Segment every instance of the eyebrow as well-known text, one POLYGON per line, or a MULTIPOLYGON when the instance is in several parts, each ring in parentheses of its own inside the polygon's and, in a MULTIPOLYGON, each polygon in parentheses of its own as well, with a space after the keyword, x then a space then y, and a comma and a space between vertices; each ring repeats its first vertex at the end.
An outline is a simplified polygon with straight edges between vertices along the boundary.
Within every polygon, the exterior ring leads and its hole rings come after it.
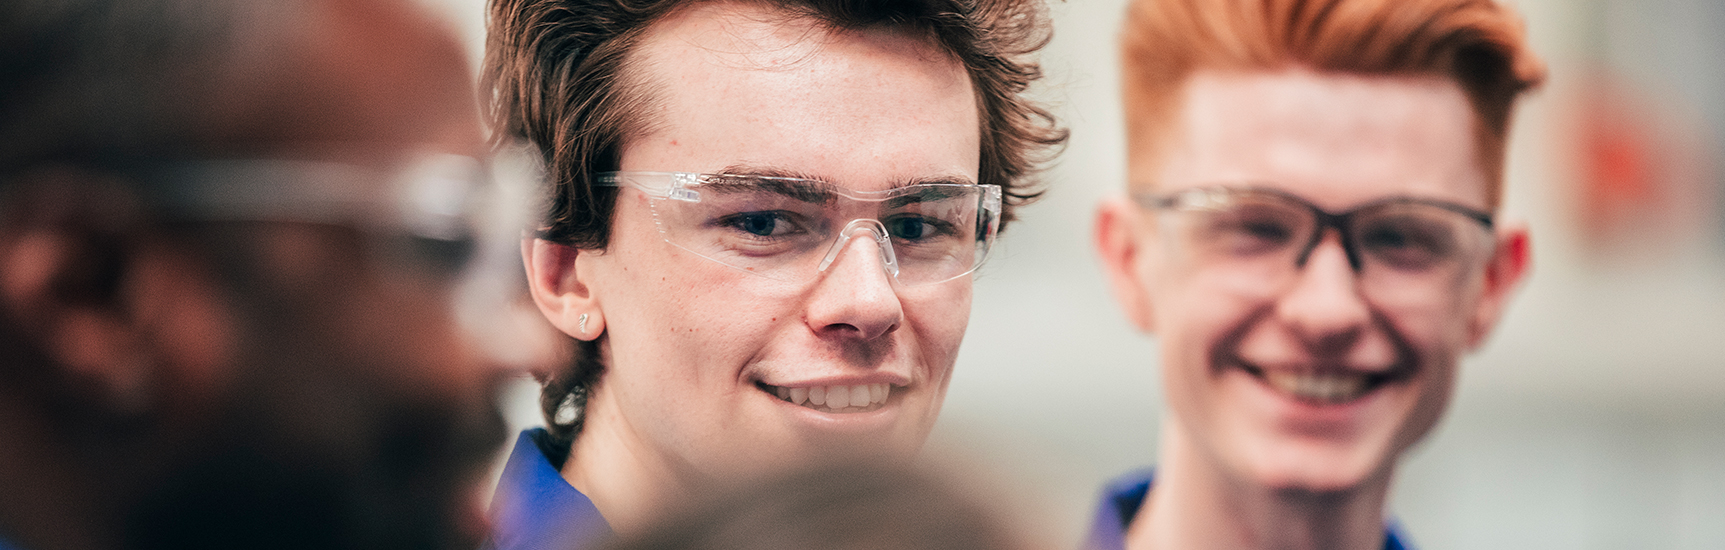
POLYGON ((763 190, 784 196, 791 199, 812 204, 831 204, 835 199, 836 193, 833 185, 817 178, 790 171, 767 168, 759 168, 733 165, 716 174, 710 175, 703 180, 703 187, 720 193, 744 191, 763 190))
POLYGON ((964 195, 971 188, 956 188, 938 184, 934 186, 921 188, 914 192, 894 197, 883 202, 883 207, 889 209, 899 208, 904 206, 926 202, 932 202, 964 195))
MULTIPOLYGON (((728 187, 747 187, 766 190, 804 202, 825 204, 833 202, 836 186, 827 179, 808 173, 774 167, 743 165, 731 165, 705 183, 709 188, 722 192, 728 187)), ((921 189, 915 193, 889 199, 886 203, 887 208, 947 198, 963 194, 950 189, 934 187, 921 189)), ((975 185, 974 181, 962 176, 932 176, 894 182, 882 192, 918 185, 975 185)))

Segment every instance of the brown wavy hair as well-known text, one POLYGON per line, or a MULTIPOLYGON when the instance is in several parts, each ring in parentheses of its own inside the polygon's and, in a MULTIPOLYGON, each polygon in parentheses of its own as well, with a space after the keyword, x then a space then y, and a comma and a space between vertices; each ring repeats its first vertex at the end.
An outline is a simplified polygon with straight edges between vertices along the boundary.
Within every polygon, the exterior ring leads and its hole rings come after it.
MULTIPOLYGON (((631 51, 652 24, 699 0, 491 0, 482 84, 498 145, 522 141, 543 160, 547 179, 539 238, 584 249, 601 250, 607 246, 616 189, 591 185, 595 173, 616 169, 625 140, 643 130, 637 116, 651 100, 629 77, 631 51)), ((1003 224, 1013 218, 1014 208, 1037 198, 1043 191, 1034 176, 1058 151, 1068 134, 1043 107, 1026 98, 1026 88, 1041 76, 1040 67, 1026 58, 1047 43, 1051 29, 1039 0, 744 0, 768 5, 789 15, 809 18, 837 31, 886 26, 922 35, 958 60, 967 71, 976 94, 981 116, 980 182, 1000 185, 1005 193, 1003 224)), ((568 367, 544 377, 541 406, 554 443, 565 453, 580 429, 588 390, 604 370, 596 342, 577 342, 576 355, 568 367)))
POLYGON ((1527 45, 1524 23, 1514 11, 1491 0, 1134 0, 1130 6, 1122 41, 1123 84, 1129 148, 1140 153, 1161 148, 1187 78, 1197 70, 1276 70, 1298 66, 1322 72, 1394 76, 1436 75, 1454 80, 1465 93, 1478 119, 1477 146, 1492 188, 1490 195, 1494 207, 1500 192, 1506 140, 1515 101, 1519 95, 1543 82, 1545 67, 1527 45))

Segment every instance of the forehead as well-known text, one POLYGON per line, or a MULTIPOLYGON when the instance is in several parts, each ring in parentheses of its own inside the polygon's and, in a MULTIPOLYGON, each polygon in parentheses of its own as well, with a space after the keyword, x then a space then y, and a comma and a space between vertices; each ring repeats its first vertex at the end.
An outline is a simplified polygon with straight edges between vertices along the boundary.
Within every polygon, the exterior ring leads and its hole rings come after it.
POLYGON ((954 59, 925 39, 889 29, 832 31, 813 20, 750 4, 700 3, 676 14, 652 28, 634 52, 632 62, 652 101, 647 132, 630 140, 622 154, 623 169, 713 172, 732 166, 752 166, 819 178, 853 188, 875 189, 897 182, 935 178, 976 180, 980 155, 979 115, 968 75, 954 59))
POLYGON ((1328 208, 1341 208, 1385 196, 1402 195, 1440 199, 1488 210, 1487 177, 1477 151, 1474 114, 1461 88, 1445 78, 1361 76, 1290 70, 1275 72, 1239 72, 1199 71, 1188 79, 1163 157, 1152 163, 1134 161, 1134 179, 1154 183, 1160 191, 1216 184, 1246 183, 1281 188, 1328 208))
POLYGON ((252 10, 244 32, 268 37, 276 27, 287 25, 285 43, 243 43, 236 47, 235 65, 246 65, 225 78, 222 103, 208 108, 234 111, 244 124, 215 137, 226 144, 255 141, 271 147, 309 148, 331 143, 369 144, 372 149, 433 150, 477 157, 487 149, 472 89, 472 78, 462 45, 444 23, 410 3, 397 0, 340 1, 320 0, 304 4, 305 13, 280 13, 290 8, 252 10), (249 56, 268 56, 272 61, 251 68, 249 56), (293 23, 271 22, 272 17, 293 23))

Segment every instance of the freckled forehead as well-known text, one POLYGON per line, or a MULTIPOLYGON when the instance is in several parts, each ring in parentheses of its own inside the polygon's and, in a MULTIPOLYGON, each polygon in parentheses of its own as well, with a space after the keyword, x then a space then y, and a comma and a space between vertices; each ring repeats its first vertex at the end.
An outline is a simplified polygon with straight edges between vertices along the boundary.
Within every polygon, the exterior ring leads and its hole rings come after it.
POLYGON ((700 3, 671 16, 649 31, 635 50, 633 60, 654 103, 647 135, 633 141, 623 156, 653 163, 644 170, 713 171, 736 163, 782 167, 857 189, 934 176, 975 179, 979 172, 981 141, 979 108, 967 73, 958 61, 929 39, 886 28, 833 31, 813 19, 747 3, 700 3))

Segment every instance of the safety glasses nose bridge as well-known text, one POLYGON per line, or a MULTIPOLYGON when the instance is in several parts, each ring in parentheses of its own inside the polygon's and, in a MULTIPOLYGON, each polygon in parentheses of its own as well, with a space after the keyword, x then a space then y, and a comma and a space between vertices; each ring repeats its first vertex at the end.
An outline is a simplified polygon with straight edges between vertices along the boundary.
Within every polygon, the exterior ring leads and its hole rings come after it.
POLYGON ((878 246, 885 271, 896 279, 899 273, 899 268, 889 235, 881 222, 874 219, 857 219, 849 222, 837 235, 829 250, 816 269, 824 273, 851 241, 852 237, 861 232, 866 232, 878 246))

